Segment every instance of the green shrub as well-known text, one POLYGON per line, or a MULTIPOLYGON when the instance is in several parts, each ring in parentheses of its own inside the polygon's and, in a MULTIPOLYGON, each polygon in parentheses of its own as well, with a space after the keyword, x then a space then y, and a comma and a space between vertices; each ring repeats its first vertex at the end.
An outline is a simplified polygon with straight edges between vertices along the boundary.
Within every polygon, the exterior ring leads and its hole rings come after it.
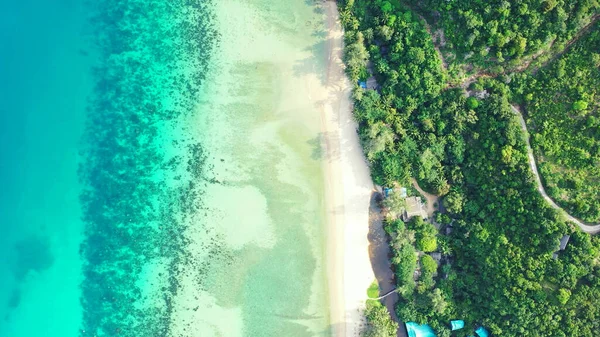
POLYGON ((436 272, 437 268, 437 264, 435 260, 429 255, 423 255, 420 260, 423 272, 425 273, 432 274, 436 272))

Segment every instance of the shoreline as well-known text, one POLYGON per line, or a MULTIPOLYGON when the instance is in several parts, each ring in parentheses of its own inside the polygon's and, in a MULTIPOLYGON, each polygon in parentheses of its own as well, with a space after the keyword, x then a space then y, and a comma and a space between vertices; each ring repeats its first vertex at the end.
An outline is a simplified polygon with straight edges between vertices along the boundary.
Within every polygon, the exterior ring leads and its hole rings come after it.
MULTIPOLYGON (((379 295, 387 294, 397 289, 395 278, 391 262, 391 251, 390 247, 389 236, 384 229, 384 219, 382 211, 377 201, 381 194, 378 192, 373 192, 371 199, 369 221, 369 240, 370 244, 369 249, 369 253, 373 270, 378 283, 380 292, 379 295)), ((387 296, 379 300, 387 309, 391 319, 399 324, 399 328, 396 334, 397 337, 407 337, 404 324, 397 316, 395 310, 395 306, 399 298, 398 292, 394 292, 387 296)))
POLYGON ((351 86, 343 70, 343 32, 340 22, 336 3, 329 1, 324 4, 327 14, 328 34, 326 45, 327 64, 326 85, 327 96, 322 105, 322 141, 326 156, 324 161, 327 220, 328 224, 327 239, 327 265, 330 305, 331 334, 336 337, 351 336, 358 336, 365 320, 363 313, 366 305, 367 289, 375 279, 369 255, 369 209, 371 194, 374 188, 370 175, 368 165, 358 138, 357 127, 352 115, 351 86))

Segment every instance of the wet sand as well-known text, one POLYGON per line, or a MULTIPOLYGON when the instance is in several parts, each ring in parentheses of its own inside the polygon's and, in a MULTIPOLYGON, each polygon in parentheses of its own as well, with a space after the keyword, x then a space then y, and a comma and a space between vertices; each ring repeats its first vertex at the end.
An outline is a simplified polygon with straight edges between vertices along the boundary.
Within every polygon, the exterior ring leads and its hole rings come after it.
MULTIPOLYGON (((383 227, 383 218, 381 210, 378 204, 378 200, 383 196, 378 192, 373 192, 370 203, 369 216, 369 252, 371 264, 380 289, 380 294, 386 294, 396 288, 396 283, 390 259, 391 257, 391 251, 389 246, 388 237, 383 227)), ((393 293, 381 300, 388 310, 393 320, 399 323, 400 327, 397 334, 398 337, 406 337, 407 335, 404 324, 398 318, 395 312, 395 305, 399 297, 398 293, 393 293)))

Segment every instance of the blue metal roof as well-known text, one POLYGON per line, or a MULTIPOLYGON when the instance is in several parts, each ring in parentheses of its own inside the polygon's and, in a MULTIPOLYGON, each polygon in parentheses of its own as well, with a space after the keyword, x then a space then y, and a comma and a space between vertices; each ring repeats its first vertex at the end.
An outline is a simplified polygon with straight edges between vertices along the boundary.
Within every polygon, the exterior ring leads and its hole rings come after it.
POLYGON ((452 320, 450 321, 451 325, 451 329, 452 331, 457 330, 464 328, 465 322, 462 320, 452 320))
POLYGON ((490 335, 490 333, 482 326, 481 326, 474 332, 480 337, 489 337, 490 335))
POLYGON ((436 337, 436 336, 433 330, 430 326, 426 324, 420 325, 418 323, 412 322, 407 322, 405 323, 407 330, 408 336, 411 337, 436 337))

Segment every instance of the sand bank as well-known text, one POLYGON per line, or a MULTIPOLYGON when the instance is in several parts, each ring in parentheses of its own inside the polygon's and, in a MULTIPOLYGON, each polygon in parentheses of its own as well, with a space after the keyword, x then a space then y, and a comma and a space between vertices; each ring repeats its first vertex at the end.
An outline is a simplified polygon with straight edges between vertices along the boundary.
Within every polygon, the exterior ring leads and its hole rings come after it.
POLYGON ((326 83, 327 98, 323 102, 322 126, 324 147, 327 158, 325 162, 326 180, 327 208, 329 225, 328 238, 328 271, 331 305, 331 321, 334 336, 358 336, 362 323, 366 297, 366 290, 374 278, 368 252, 368 224, 370 195, 373 189, 368 167, 361 148, 356 130, 356 124, 352 117, 351 86, 344 73, 342 60, 343 48, 343 33, 338 17, 337 5, 333 2, 327 2, 325 6, 328 16, 328 37, 326 43, 326 54, 328 61, 326 83))
POLYGON ((320 146, 322 104, 327 98, 325 83, 325 19, 321 5, 300 1, 260 0, 224 0, 214 2, 215 24, 221 41, 212 59, 214 69, 210 71, 201 95, 198 112, 189 124, 198 134, 207 155, 207 178, 211 178, 202 197, 203 212, 198 212, 198 219, 191 219, 187 231, 189 264, 181 267, 177 278, 181 288, 173 302, 172 335, 200 337, 284 336, 288 337, 329 336, 329 300, 325 264, 325 248, 326 224, 324 176, 320 146))

